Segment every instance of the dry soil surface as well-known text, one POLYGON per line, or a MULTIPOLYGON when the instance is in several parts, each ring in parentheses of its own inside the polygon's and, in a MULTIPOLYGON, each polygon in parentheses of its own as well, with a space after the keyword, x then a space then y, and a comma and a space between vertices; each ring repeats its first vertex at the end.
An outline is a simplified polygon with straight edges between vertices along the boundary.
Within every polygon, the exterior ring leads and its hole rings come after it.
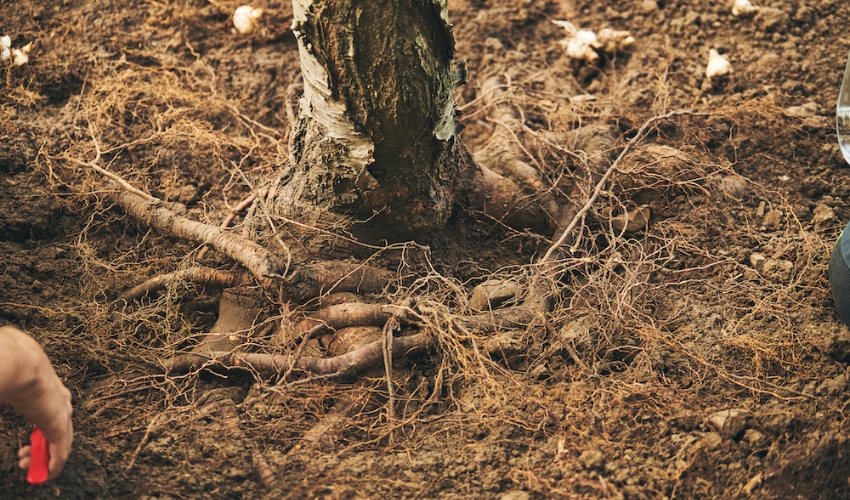
MULTIPOLYGON (((467 59, 469 82, 458 91, 464 141, 474 153, 500 133, 530 165, 573 181, 578 199, 589 193, 566 132, 587 123, 612 126, 621 149, 647 119, 676 110, 635 143, 583 220, 573 259, 566 260, 553 311, 526 328, 460 338, 452 350, 445 346, 395 363, 395 417, 388 422, 386 382, 381 369, 356 380, 324 380, 276 385, 278 378, 244 373, 167 374, 154 370, 156 360, 208 329, 216 314, 182 299, 190 290, 177 290, 135 311, 115 313, 115 296, 149 277, 188 265, 198 248, 144 229, 104 200, 102 178, 86 164, 94 161, 186 211, 189 217, 217 224, 285 159, 299 89, 297 47, 290 28, 292 8, 286 1, 267 0, 259 29, 248 37, 232 33, 230 15, 239 4, 229 1, 20 0, 0 2, 0 34, 10 35, 13 49, 32 43, 27 65, 0 64, 0 320, 26 329, 41 342, 74 395, 76 436, 73 455, 60 479, 45 487, 28 487, 13 458, 30 427, 8 406, 0 416, 0 489, 4 498, 495 498, 519 500, 530 498, 850 498, 850 444, 846 417, 850 334, 834 313, 826 276, 827 254, 850 214, 850 174, 836 143, 834 111, 848 47, 850 5, 841 0, 759 1, 756 12, 736 18, 730 1, 666 0, 450 0, 459 59, 467 59), (568 33, 551 20, 569 20, 579 28, 629 30, 632 46, 590 62, 571 60, 561 42, 568 33), (649 220, 625 234, 613 228, 617 215, 640 207, 649 209, 649 220), (732 74, 708 80, 704 71, 712 47, 731 62, 732 74), (509 127, 499 123, 506 109, 516 118, 509 127)), ((521 278, 551 242, 470 216, 452 240, 433 244, 430 268, 411 256, 408 278, 430 274, 428 282, 400 285, 461 309, 470 288, 491 274, 521 278)), ((206 261, 225 269, 231 262, 213 255, 206 261)))

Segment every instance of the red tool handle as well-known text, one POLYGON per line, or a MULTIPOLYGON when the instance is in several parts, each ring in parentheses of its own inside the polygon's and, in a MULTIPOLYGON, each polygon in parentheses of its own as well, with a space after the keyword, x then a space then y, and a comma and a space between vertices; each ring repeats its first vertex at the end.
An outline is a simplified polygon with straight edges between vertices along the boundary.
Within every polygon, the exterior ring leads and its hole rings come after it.
POLYGON ((48 444, 39 429, 35 427, 32 432, 31 437, 31 447, 30 464, 26 480, 30 485, 36 485, 44 483, 48 478, 49 473, 48 469, 49 455, 48 444))

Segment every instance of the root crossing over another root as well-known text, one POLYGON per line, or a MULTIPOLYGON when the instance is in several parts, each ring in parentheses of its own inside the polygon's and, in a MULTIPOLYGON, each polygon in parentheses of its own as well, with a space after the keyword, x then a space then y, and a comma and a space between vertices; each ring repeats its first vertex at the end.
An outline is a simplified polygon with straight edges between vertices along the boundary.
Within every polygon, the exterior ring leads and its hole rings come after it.
MULTIPOLYGON (((306 356, 295 359, 293 356, 257 353, 211 352, 201 354, 193 353, 181 354, 161 362, 167 372, 188 372, 201 369, 207 366, 222 365, 228 368, 246 368, 261 373, 280 374, 292 366, 299 370, 327 376, 350 376, 383 362, 383 342, 379 340, 339 356, 327 358, 306 356)), ((431 342, 431 336, 424 334, 413 335, 394 338, 392 349, 393 357, 400 357, 424 350, 431 342)))

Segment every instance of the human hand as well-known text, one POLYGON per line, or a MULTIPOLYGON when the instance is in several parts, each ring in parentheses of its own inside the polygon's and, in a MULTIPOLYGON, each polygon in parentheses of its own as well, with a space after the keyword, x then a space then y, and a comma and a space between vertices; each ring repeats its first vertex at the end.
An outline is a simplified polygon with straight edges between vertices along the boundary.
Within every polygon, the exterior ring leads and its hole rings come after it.
MULTIPOLYGON (((5 400, 9 403, 24 417, 40 429, 48 443, 50 458, 48 466, 50 479, 54 479, 60 474, 70 454, 73 437, 71 394, 56 374, 49 360, 37 342, 21 331, 10 327, 1 327, 0 332, 0 401, 5 400)), ((19 466, 23 469, 28 469, 30 464, 31 450, 30 446, 25 446, 19 452, 19 466)))
MULTIPOLYGON (((47 464, 48 475, 47 480, 55 479, 61 472, 70 453, 73 436, 73 429, 69 411, 66 418, 60 418, 58 425, 58 436, 55 440, 44 437, 44 432, 39 430, 41 435, 37 437, 43 442, 47 440, 47 448, 49 460, 47 464), (64 424, 62 420, 66 421, 64 424)), ((31 434, 32 444, 24 447, 18 452, 20 469, 29 470, 35 464, 32 464, 33 454, 33 447, 38 445, 35 443, 36 435, 36 430, 31 434)), ((70 393, 68 393, 68 401, 70 404, 70 393)), ((31 469, 29 473, 34 473, 31 469)))

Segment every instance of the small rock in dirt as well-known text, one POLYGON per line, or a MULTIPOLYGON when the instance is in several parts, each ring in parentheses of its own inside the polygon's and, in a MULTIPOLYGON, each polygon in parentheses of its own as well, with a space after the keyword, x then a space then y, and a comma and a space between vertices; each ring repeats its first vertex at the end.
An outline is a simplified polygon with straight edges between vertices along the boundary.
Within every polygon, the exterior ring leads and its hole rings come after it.
POLYGON ((764 262, 762 273, 765 277, 770 279, 775 282, 784 283, 790 279, 793 268, 793 263, 786 260, 779 260, 769 259, 764 262))
POLYGON ((812 9, 804 5, 800 5, 794 16, 794 20, 799 22, 804 23, 810 22, 812 17, 813 13, 812 9))
POLYGON ((602 468, 605 464, 604 455, 598 450, 586 450, 580 455, 579 460, 583 467, 587 469, 598 469, 602 468))
POLYGON ((531 497, 527 492, 521 491, 511 491, 504 494, 500 497, 500 500, 527 500, 531 497))
POLYGON ((832 226, 832 222, 837 218, 832 208, 823 204, 819 204, 814 210, 812 222, 815 231, 822 231, 832 226))
POLYGON ((789 117, 804 118, 808 118, 814 116, 818 114, 818 105, 814 102, 810 102, 799 106, 793 106, 785 108, 784 111, 785 115, 789 117))
POLYGON ((763 226, 768 229, 778 227, 781 223, 784 214, 781 210, 773 209, 765 214, 763 222, 763 226))
POLYGON ((757 270, 761 270, 764 266, 764 264, 767 259, 763 254, 759 253, 754 253, 749 256, 749 261, 752 267, 757 270))
POLYGON ((725 175, 720 177, 720 185, 722 190, 726 195, 734 197, 739 197, 746 193, 747 187, 746 181, 743 177, 736 175, 725 175))
POLYGON ((616 232, 622 232, 631 233, 639 231, 647 227, 651 215, 649 207, 642 206, 623 214, 611 218, 611 225, 616 232))
POLYGON ((654 0, 643 0, 640 5, 641 10, 645 13, 650 13, 658 10, 658 3, 654 0))
POLYGON ((704 447, 709 450, 714 450, 719 448, 722 444, 723 438, 719 433, 715 432, 710 432, 703 437, 701 441, 704 447))
POLYGON ((501 307, 511 301, 515 301, 520 292, 519 286, 514 283, 507 280, 493 279, 480 284, 473 289, 469 302, 470 308, 476 311, 484 311, 501 307))
POLYGON ((769 31, 782 28, 784 26, 789 22, 790 16, 783 11, 775 8, 761 7, 758 11, 755 20, 758 27, 761 31, 769 31))
POLYGON ((831 379, 827 379, 820 385, 816 391, 817 394, 825 396, 834 396, 844 390, 847 384, 847 379, 846 374, 842 373, 831 379))
POLYGON ((743 439, 753 448, 757 448, 765 445, 767 441, 765 435, 757 430, 753 429, 747 429, 744 433, 743 439))
POLYGON ((763 217, 765 214, 766 205, 764 201, 761 201, 758 206, 756 210, 756 216, 759 217, 763 217))
POLYGON ((615 482, 621 484, 626 482, 630 478, 634 476, 634 474, 631 468, 626 467, 622 468, 619 468, 612 476, 615 482))
POLYGON ((747 419, 751 414, 749 411, 741 409, 730 409, 718 411, 708 417, 708 421, 725 439, 735 439, 742 435, 747 426, 747 419))

